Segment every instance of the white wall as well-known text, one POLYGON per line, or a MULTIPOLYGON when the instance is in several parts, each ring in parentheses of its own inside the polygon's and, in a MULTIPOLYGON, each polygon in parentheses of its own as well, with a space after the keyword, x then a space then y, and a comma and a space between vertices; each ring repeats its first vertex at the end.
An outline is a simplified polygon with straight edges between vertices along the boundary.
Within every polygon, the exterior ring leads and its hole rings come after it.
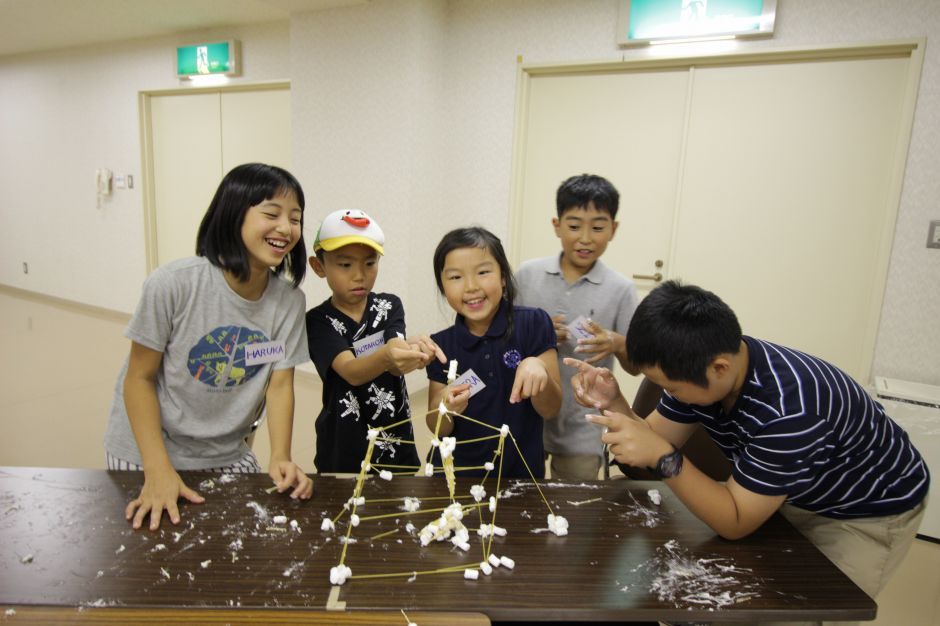
POLYGON ((215 33, 205 32, 112 45, 0 58, 0 203, 0 283, 45 294, 125 312, 133 311, 146 270, 140 178, 141 158, 138 92, 147 90, 180 88, 175 72, 175 47, 183 43, 232 36, 242 41, 245 81, 264 81, 289 77, 289 24, 285 22, 215 33), (98 168, 110 168, 116 173, 134 175, 135 189, 117 190, 97 208, 93 173, 98 168), (29 275, 22 274, 22 262, 29 263, 29 275))
MULTIPOLYGON (((477 221, 503 237, 508 236, 511 152, 518 55, 527 63, 573 62, 640 56, 648 52, 620 49, 613 43, 618 4, 612 0, 451 0, 442 19, 443 38, 424 49, 440 59, 439 95, 428 95, 440 107, 433 121, 436 143, 422 152, 431 162, 412 172, 415 180, 422 178, 430 204, 414 205, 415 192, 383 194, 377 205, 361 205, 384 223, 392 218, 409 224, 408 236, 391 242, 381 279, 385 288, 407 296, 409 324, 415 330, 433 330, 448 322, 449 313, 442 315, 432 287, 430 256, 441 234, 452 227, 477 221), (411 272, 389 276, 395 255, 408 255, 411 272)), ((387 97, 389 75, 398 76, 415 57, 386 57, 409 27, 416 5, 433 3, 384 1, 366 6, 294 17, 292 39, 295 67, 300 50, 305 57, 330 56, 338 62, 314 77, 298 72, 292 77, 295 93, 293 117, 315 124, 319 102, 295 97, 301 91, 327 94, 346 89, 349 78, 343 55, 373 54, 370 68, 355 89, 376 105, 357 107, 346 129, 369 127, 369 138, 323 129, 316 146, 295 147, 295 168, 313 171, 333 189, 348 188, 348 197, 364 198, 362 171, 349 166, 347 159, 315 159, 310 154, 354 154, 358 148, 347 143, 351 139, 361 139, 360 152, 385 145, 386 157, 398 159, 399 131, 395 120, 413 105, 412 98, 387 97), (377 20, 388 26, 383 30, 357 27, 377 20)), ((940 251, 925 249, 928 220, 940 218, 940 181, 931 165, 940 162, 940 51, 928 43, 873 370, 875 374, 935 384, 940 380, 940 289, 940 251)), ((940 4, 934 0, 828 0, 788 0, 779 3, 776 34, 772 39, 737 43, 738 49, 809 46, 921 37, 940 42, 940 4)), ((368 173, 366 181, 383 175, 382 167, 368 173)), ((546 207, 546 227, 553 207, 546 207)))
MULTIPOLYGON (((389 244, 377 287, 403 295, 411 330, 430 332, 449 322, 438 301, 430 267, 431 252, 443 231, 475 221, 508 236, 511 151, 518 54, 528 63, 551 63, 632 57, 645 52, 620 50, 614 43, 616 0, 378 0, 364 5, 294 16, 288 25, 270 25, 224 32, 242 39, 246 73, 243 82, 291 78, 294 170, 307 191, 310 231, 325 211, 353 206, 373 213, 388 233, 389 244)), ((101 212, 96 209, 91 177, 97 166, 139 176, 140 164, 136 92, 178 86, 172 74, 172 49, 187 38, 142 41, 126 45, 0 58, 0 272, 0 283, 125 311, 133 309, 144 271, 142 212, 138 190, 116 193, 101 212), (30 261, 30 275, 22 275, 21 261, 30 261)), ((940 2, 933 0, 787 0, 779 2, 776 33, 773 39, 738 43, 739 49, 806 46, 928 37, 926 53, 873 370, 875 374, 940 385, 940 251, 925 248, 928 221, 940 218, 940 179, 935 174, 940 152, 940 2)), ((305 288, 311 304, 325 298, 325 287, 312 279, 305 288)))

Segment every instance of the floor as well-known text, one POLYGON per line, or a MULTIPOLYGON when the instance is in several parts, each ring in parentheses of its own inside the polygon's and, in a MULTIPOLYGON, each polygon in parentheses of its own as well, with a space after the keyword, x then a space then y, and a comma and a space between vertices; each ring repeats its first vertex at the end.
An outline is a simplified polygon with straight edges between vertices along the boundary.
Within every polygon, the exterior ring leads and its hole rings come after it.
MULTIPOLYGON (((48 298, 0 286, 0 343, 6 356, 0 362, 0 420, 7 433, 0 441, 0 465, 104 468, 104 454, 101 442, 117 374, 130 348, 122 333, 129 316, 48 298)), ((940 544, 917 540, 901 567, 879 599, 879 617, 873 625, 940 626, 940 544)), ((311 472, 315 446, 314 419, 320 407, 320 382, 315 374, 299 370, 297 375, 293 457, 303 467, 311 472)), ((266 429, 260 429, 253 446, 264 467, 268 457, 266 429)), ((415 420, 419 452, 427 450, 430 435, 422 420, 415 420)), ((420 391, 412 394, 412 407, 426 407, 426 396, 420 391)))

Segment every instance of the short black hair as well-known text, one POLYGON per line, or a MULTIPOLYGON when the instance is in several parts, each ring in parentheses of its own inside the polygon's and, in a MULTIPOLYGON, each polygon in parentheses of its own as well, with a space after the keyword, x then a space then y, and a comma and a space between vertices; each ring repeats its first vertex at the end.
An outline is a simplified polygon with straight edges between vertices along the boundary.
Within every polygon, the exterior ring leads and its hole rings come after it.
POLYGON ((689 382, 704 387, 709 386, 706 374, 708 365, 720 354, 737 354, 743 334, 734 311, 715 294, 693 285, 683 285, 676 281, 667 281, 650 292, 637 307, 629 326, 626 339, 627 352, 631 362, 638 367, 659 367, 669 380, 689 382))
POLYGON ((205 257, 213 265, 231 273, 240 281, 246 281, 250 276, 249 256, 241 235, 241 229, 248 209, 270 199, 293 194, 301 210, 301 235, 292 250, 274 270, 276 276, 286 272, 290 276, 293 287, 298 287, 304 278, 307 265, 306 248, 303 236, 303 211, 305 204, 304 194, 300 184, 294 176, 280 167, 259 163, 247 163, 233 168, 222 180, 201 222, 197 235, 196 254, 205 257))
POLYGON ((499 238, 487 229, 477 226, 453 229, 444 235, 436 248, 433 258, 433 268, 437 285, 440 293, 444 294, 442 274, 447 254, 456 249, 463 248, 480 248, 489 251, 496 261, 500 270, 501 277, 505 283, 503 297, 508 302, 507 317, 507 329, 503 336, 503 340, 508 340, 513 331, 513 305, 517 291, 517 287, 509 261, 499 238))
POLYGON ((583 174, 570 177, 559 186, 556 195, 557 218, 561 218, 564 212, 573 208, 586 208, 591 202, 598 211, 603 211, 610 214, 611 219, 616 219, 619 206, 619 192, 608 180, 600 176, 589 174, 583 174))

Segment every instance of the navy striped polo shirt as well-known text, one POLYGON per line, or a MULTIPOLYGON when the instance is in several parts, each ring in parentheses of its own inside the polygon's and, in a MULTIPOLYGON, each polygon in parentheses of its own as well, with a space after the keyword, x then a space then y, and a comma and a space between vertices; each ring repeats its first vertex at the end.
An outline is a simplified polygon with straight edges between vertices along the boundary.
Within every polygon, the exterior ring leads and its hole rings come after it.
POLYGON ((768 342, 744 336, 749 354, 748 374, 731 412, 725 413, 719 403, 706 407, 684 404, 664 392, 657 411, 668 419, 684 423, 700 422, 733 464, 734 480, 747 489, 763 495, 786 495, 788 503, 833 519, 892 515, 909 510, 922 501, 929 488, 929 472, 919 452, 913 447, 906 432, 885 414, 884 409, 854 380, 838 368, 818 358, 768 342))

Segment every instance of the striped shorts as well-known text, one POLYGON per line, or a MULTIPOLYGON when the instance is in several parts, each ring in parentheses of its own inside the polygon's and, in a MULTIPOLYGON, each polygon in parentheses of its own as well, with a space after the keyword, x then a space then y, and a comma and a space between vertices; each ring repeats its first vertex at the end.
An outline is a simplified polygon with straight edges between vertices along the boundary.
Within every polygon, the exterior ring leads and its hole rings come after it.
MULTIPOLYGON (((243 458, 235 463, 228 466, 204 469, 198 471, 206 471, 224 473, 261 473, 262 469, 256 457, 253 452, 249 450, 243 458)), ((116 457, 106 451, 107 466, 108 470, 143 471, 143 467, 116 457)))

